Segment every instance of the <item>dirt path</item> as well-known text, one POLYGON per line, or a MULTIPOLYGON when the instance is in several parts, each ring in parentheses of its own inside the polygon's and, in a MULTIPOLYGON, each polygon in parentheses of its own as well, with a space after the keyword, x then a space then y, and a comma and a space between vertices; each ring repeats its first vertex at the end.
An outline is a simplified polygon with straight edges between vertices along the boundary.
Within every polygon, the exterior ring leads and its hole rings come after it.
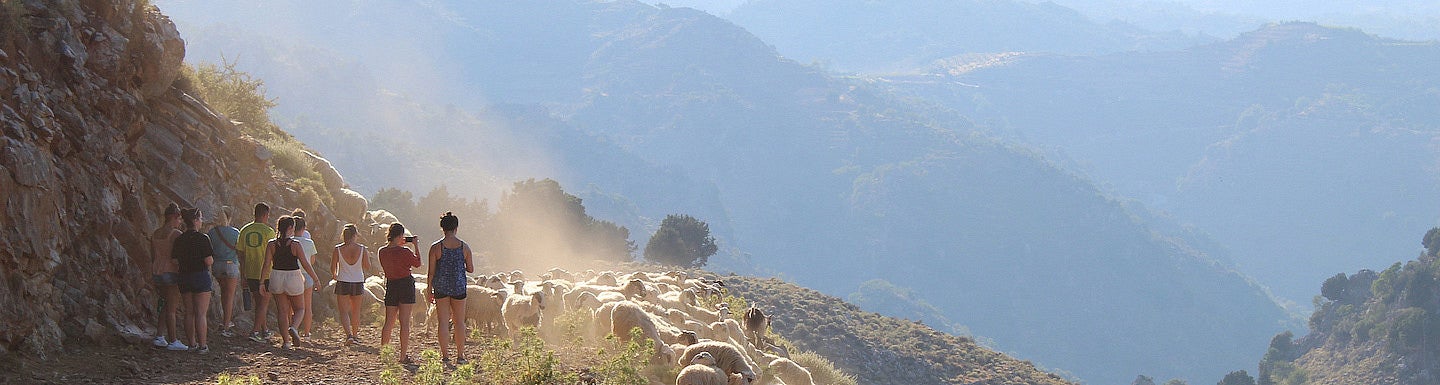
MULTIPOLYGON (((45 360, 29 358, 11 359, 0 363, 0 383, 124 384, 147 383, 176 384, 215 384, 221 374, 257 376, 268 384, 333 384, 340 383, 363 384, 379 383, 383 365, 379 360, 379 327, 361 327, 362 345, 346 347, 338 337, 344 333, 336 331, 330 336, 318 325, 316 334, 309 343, 291 350, 280 350, 278 334, 268 343, 259 343, 240 336, 227 338, 213 331, 210 338, 211 352, 203 353, 170 351, 146 345, 88 347, 52 355, 45 360)), ((433 334, 422 334, 417 331, 412 336, 411 356, 418 360, 420 351, 439 348, 433 334)), ((413 374, 417 367, 407 366, 407 377, 413 374)), ((478 352, 468 352, 471 357, 478 352)))

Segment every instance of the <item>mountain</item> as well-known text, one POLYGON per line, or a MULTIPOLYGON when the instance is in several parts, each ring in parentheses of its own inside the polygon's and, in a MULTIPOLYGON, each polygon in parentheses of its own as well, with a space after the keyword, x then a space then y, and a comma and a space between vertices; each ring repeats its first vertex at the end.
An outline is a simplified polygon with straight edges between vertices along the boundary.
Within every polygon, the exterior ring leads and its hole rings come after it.
POLYGON ((66 349, 125 340, 144 343, 156 310, 150 275, 149 234, 160 226, 162 209, 171 202, 199 208, 210 218, 224 206, 232 206, 239 217, 255 203, 265 201, 280 210, 305 205, 318 243, 333 242, 340 220, 357 223, 365 208, 364 198, 353 193, 330 165, 282 132, 247 132, 177 86, 186 46, 169 18, 149 10, 143 1, 117 1, 94 4, 70 1, 60 3, 6 2, 0 45, 0 102, 4 128, 0 151, 0 220, 7 224, 0 238, 0 272, 7 284, 0 286, 0 297, 8 303, 0 312, 7 325, 0 333, 0 354, 55 355, 66 349))
POLYGON ((1431 107, 1440 101, 1434 90, 1440 78, 1428 65, 1440 58, 1440 45, 1383 39, 1355 30, 1301 23, 1272 24, 1233 40, 1179 51, 1086 56, 1035 54, 956 57, 933 69, 930 75, 876 79, 894 91, 955 110, 985 124, 992 133, 1035 145, 1122 195, 1132 197, 1208 234, 1232 253, 1236 265, 1285 298, 1305 304, 1316 282, 1335 272, 1384 263, 1384 256, 1407 251, 1401 235, 1425 230, 1437 222, 1440 204, 1432 198, 1440 189, 1434 169, 1440 155, 1431 144, 1440 133, 1440 118, 1431 107))
MULTIPOLYGON (((628 179, 593 172, 580 162, 554 162, 553 173, 586 177, 642 213, 662 212, 634 191, 685 202, 711 190, 725 215, 701 217, 732 230, 720 238, 760 269, 831 295, 846 296, 876 278, 914 294, 911 300, 932 305, 945 318, 1017 355, 1098 383, 1122 382, 1141 372, 1164 377, 1213 378, 1256 359, 1257 342, 1284 328, 1291 318, 1256 285, 1222 262, 1229 258, 1203 238, 1130 201, 1115 198, 1036 150, 989 136, 962 114, 895 96, 880 85, 833 76, 787 59, 742 28, 700 11, 627 2, 577 2, 481 4, 465 2, 326 4, 327 12, 265 16, 264 10, 225 2, 159 4, 196 20, 277 20, 287 45, 324 47, 368 68, 405 69, 404 63, 437 62, 414 70, 451 81, 418 87, 403 80, 420 76, 406 73, 374 77, 380 88, 421 100, 438 100, 469 116, 516 105, 550 119, 512 119, 509 124, 472 126, 473 136, 457 130, 437 141, 478 153, 505 151, 485 139, 494 136, 528 139, 539 133, 596 138, 542 148, 548 159, 568 159, 569 154, 624 152, 655 168, 669 170, 708 188, 695 189, 643 171, 628 179), (395 26, 433 26, 446 32, 405 29, 419 50, 446 52, 441 56, 387 60, 373 53, 351 52, 357 41, 404 48, 386 35, 396 27, 369 28, 378 13, 395 26), (537 121, 560 123, 574 131, 531 126, 537 121), (330 46, 329 35, 346 37, 330 46)), ((263 74, 302 71, 308 60, 259 59, 276 54, 235 45, 194 49, 233 55, 263 74)), ((345 111, 321 98, 290 98, 296 111, 345 111)), ((274 95, 304 95, 279 81, 267 83, 274 95)), ((392 133, 356 125, 354 131, 378 137, 392 133)), ((316 124, 294 126, 297 137, 307 138, 316 124)), ((357 151, 316 141, 326 153, 357 151)), ((299 3, 268 8, 278 12, 309 5, 299 3)), ((486 164, 455 162, 482 170, 486 164)))
POLYGON ((1272 384, 1379 384, 1406 385, 1433 384, 1440 380, 1440 367, 1436 361, 1440 322, 1436 315, 1440 308, 1436 303, 1436 282, 1440 272, 1436 251, 1440 249, 1440 229, 1432 229, 1426 235, 1424 244, 1427 248, 1418 259, 1394 264, 1380 272, 1364 269, 1352 274, 1340 273, 1324 281, 1316 310, 1309 319, 1310 332, 1297 340, 1290 331, 1275 336, 1259 366, 1258 382, 1272 384))
POLYGON ((733 9, 726 17, 776 47, 784 55, 806 63, 816 62, 841 71, 874 72, 906 72, 927 66, 935 60, 962 54, 1031 51, 1073 54, 1090 54, 1140 50, 1177 49, 1209 41, 1205 38, 1175 33, 1155 33, 1122 23, 1097 23, 1074 10, 1051 2, 1032 2, 1009 0, 914 0, 877 2, 860 0, 810 1, 753 0, 733 9))

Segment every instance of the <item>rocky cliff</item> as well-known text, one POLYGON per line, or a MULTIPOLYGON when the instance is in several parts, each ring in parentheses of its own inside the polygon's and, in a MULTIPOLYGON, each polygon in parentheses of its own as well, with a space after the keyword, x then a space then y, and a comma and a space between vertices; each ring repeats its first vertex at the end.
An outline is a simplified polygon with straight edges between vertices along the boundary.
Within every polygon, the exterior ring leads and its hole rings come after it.
MULTIPOLYGON (((222 204, 236 207, 237 226, 248 218, 248 208, 260 200, 287 210, 300 205, 301 197, 287 173, 272 165, 272 153, 256 139, 243 135, 234 123, 209 109, 204 102, 174 86, 186 49, 173 23, 143 0, 27 1, 11 0, 0 4, 0 194, 0 307, 0 354, 24 353, 42 356, 73 345, 138 339, 152 329, 155 300, 149 284, 147 234, 159 225, 158 211, 170 201, 214 213, 222 204)), ((318 156, 313 163, 326 177, 325 186, 337 208, 305 206, 318 244, 334 240, 338 221, 358 221, 364 210, 364 199, 344 189, 344 181, 318 156)))

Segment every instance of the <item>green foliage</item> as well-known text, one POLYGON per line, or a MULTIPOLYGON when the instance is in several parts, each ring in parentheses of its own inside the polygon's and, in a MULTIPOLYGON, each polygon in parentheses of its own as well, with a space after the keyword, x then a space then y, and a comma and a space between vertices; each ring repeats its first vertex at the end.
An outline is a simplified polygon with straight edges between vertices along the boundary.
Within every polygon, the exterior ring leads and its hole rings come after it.
POLYGON ((266 98, 264 82, 236 68, 236 63, 222 59, 222 64, 218 66, 212 63, 202 63, 182 68, 182 74, 186 77, 192 79, 191 84, 208 106, 232 120, 240 122, 242 132, 262 140, 280 137, 290 137, 273 124, 268 114, 269 109, 277 105, 274 98, 266 98))
POLYGON ((1436 256, 1440 251, 1440 227, 1429 229, 1422 240, 1422 246, 1425 247, 1427 255, 1436 256))
POLYGON ((800 351, 802 352, 792 354, 791 359, 801 366, 809 370, 816 384, 849 385, 855 385, 859 382, 854 376, 846 373, 838 368, 828 359, 816 353, 808 351, 800 351))
POLYGON ((1345 273, 1341 272, 1323 282, 1321 292, 1324 297, 1333 301, 1340 301, 1344 298, 1345 292, 1348 285, 1348 279, 1345 273))
POLYGON ((421 360, 420 366, 412 383, 427 385, 444 385, 446 381, 444 374, 444 363, 440 360, 440 356, 439 352, 433 349, 426 349, 420 354, 421 360))
POLYGON ((618 338, 612 335, 607 336, 605 341, 606 347, 599 349, 598 354, 601 358, 601 364, 595 369, 600 378, 602 383, 613 385, 645 385, 649 383, 645 376, 651 358, 655 353, 653 345, 649 339, 645 338, 638 327, 631 330, 631 339, 626 342, 620 342, 618 338))
POLYGON ((247 375, 243 376, 237 375, 233 376, 227 373, 221 373, 217 379, 217 385, 259 385, 263 383, 257 375, 247 375))
POLYGON ((1172 379, 1166 382, 1162 385, 1188 385, 1188 382, 1182 379, 1172 379))
POLYGON ((690 268, 696 268, 704 266, 708 261, 708 257, 716 253, 718 249, 714 239, 710 234, 708 224, 688 215, 682 215, 672 214, 667 216, 647 243, 644 253, 645 259, 655 262, 690 268))
POLYGON ((1131 385, 1156 385, 1155 381, 1154 381, 1153 377, 1142 375, 1137 375, 1136 380, 1132 381, 1131 385))
POLYGON ((522 266, 526 264, 558 263, 564 260, 587 260, 630 261, 635 246, 629 240, 628 229, 609 222, 597 220, 587 214, 580 198, 565 192, 558 182, 550 179, 538 180, 530 179, 514 183, 511 190, 502 196, 495 214, 482 230, 482 246, 493 257, 508 265, 522 266))
POLYGON ((393 345, 386 345, 381 348, 379 358, 383 366, 380 375, 381 383, 388 385, 399 385, 403 383, 403 375, 404 369, 398 361, 399 357, 396 350, 393 345))
POLYGON ((1256 380, 1244 370, 1229 372, 1217 385, 1256 385, 1256 380))
POLYGON ((565 383, 575 383, 578 379, 574 373, 567 373, 560 369, 560 363, 554 351, 547 348, 533 327, 528 327, 521 330, 517 339, 513 341, 499 337, 485 340, 481 345, 480 373, 474 377, 474 382, 486 384, 515 385, 535 385, 565 383))

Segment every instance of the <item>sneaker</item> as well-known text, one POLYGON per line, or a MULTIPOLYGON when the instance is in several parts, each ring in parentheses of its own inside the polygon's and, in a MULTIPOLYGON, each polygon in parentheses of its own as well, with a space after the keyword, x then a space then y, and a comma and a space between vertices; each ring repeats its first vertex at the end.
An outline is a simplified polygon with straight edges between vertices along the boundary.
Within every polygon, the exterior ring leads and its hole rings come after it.
POLYGON ((291 327, 287 329, 287 333, 288 333, 291 340, 297 343, 300 341, 300 337, 296 328, 292 327, 291 327))
POLYGON ((268 337, 263 335, 258 332, 253 332, 249 338, 251 340, 255 342, 259 342, 263 343, 268 341, 268 337))
POLYGON ((231 338, 235 337, 236 334, 230 330, 228 329, 224 329, 220 334, 224 337, 231 338))
POLYGON ((281 349, 286 350, 291 350, 293 347, 291 343, 287 342, 282 344, 281 349))
POLYGON ((172 351, 183 351, 190 350, 188 346, 178 340, 177 340, 167 345, 166 349, 172 351))
POLYGON ((469 363, 469 361, 463 358, 457 358, 455 362, 456 366, 461 366, 465 365, 469 363))
POLYGON ((196 352, 201 354, 205 354, 209 352, 211 350, 210 349, 207 344, 207 346, 203 346, 199 348, 196 352))
POLYGON ((263 332, 263 335, 265 339, 269 339, 273 337, 274 335, 274 331, 268 329, 263 332))
POLYGON ((152 341, 152 345, 156 347, 168 347, 169 343, 164 336, 158 336, 152 341))

